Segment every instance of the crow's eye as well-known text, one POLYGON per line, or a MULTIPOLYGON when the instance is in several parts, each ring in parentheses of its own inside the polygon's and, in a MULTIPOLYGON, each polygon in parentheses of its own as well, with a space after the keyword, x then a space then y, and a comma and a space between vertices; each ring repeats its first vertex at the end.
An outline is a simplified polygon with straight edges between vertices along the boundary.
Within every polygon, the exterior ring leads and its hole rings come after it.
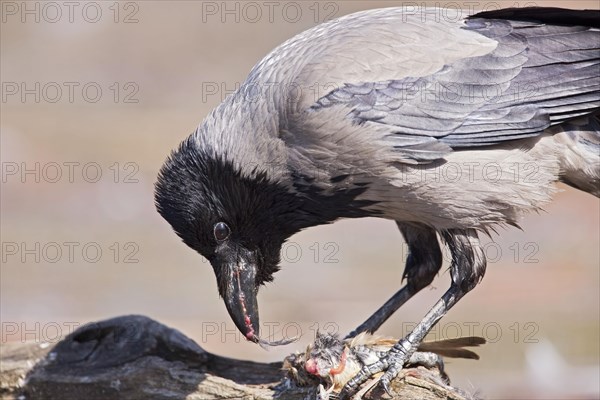
POLYGON ((226 223, 222 222, 219 222, 214 225, 214 227, 213 231, 215 239, 219 242, 221 242, 225 240, 229 237, 231 232, 230 229, 226 223))

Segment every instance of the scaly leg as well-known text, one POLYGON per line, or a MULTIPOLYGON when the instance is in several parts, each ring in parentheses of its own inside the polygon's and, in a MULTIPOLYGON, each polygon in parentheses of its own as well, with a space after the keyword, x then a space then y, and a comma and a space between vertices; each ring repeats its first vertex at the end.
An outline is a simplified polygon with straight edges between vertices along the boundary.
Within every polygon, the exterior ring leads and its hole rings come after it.
POLYGON ((486 262, 484 253, 479 244, 476 231, 472 229, 466 230, 450 230, 442 232, 442 236, 448 245, 453 257, 451 268, 452 283, 450 288, 425 316, 409 335, 399 341, 386 355, 376 362, 366 366, 354 377, 348 382, 340 394, 340 398, 345 398, 355 392, 358 387, 370 377, 380 372, 385 371, 380 381, 385 390, 389 392, 389 383, 400 371, 432 328, 461 298, 478 284, 485 272, 486 262))
POLYGON ((406 261, 403 277, 407 279, 407 283, 370 317, 361 325, 346 336, 346 338, 351 338, 362 332, 374 333, 381 325, 405 303, 417 293, 431 283, 442 265, 442 255, 435 231, 430 228, 419 225, 408 225, 396 222, 410 250, 406 261))

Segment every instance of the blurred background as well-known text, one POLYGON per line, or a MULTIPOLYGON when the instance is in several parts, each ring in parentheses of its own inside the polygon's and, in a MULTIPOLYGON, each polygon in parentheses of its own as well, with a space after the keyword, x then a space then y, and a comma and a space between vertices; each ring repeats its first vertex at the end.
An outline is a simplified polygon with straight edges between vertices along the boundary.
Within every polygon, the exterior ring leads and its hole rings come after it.
MULTIPOLYGON (((273 332, 273 339, 302 334, 299 342, 267 351, 242 340, 217 294, 213 272, 208 263, 183 244, 154 210, 153 185, 158 170, 171 149, 195 129, 204 116, 243 81, 250 68, 276 45, 317 23, 359 10, 391 6, 420 7, 426 3, 378 1, 281 2, 143 1, 121 2, 1 2, 1 147, 2 169, 1 214, 2 256, 0 294, 2 343, 26 340, 53 340, 88 322, 126 314, 143 314, 178 329, 213 353, 259 361, 275 361, 311 342, 317 329, 346 333, 357 326, 399 288, 406 249, 393 222, 373 219, 349 220, 300 232, 284 247, 282 267, 274 283, 262 289, 259 299, 263 334, 273 332)), ((449 360, 446 367, 455 385, 489 399, 595 399, 600 395, 599 201, 593 197, 560 185, 561 192, 543 214, 524 217, 522 229, 504 229, 487 241, 488 271, 481 285, 463 299, 432 332, 431 339, 471 335, 485 336, 489 342, 480 351, 481 361, 449 360)), ((450 285, 445 267, 439 278, 395 315, 381 330, 384 335, 405 335, 450 285)), ((513 1, 430 3, 439 7, 487 9, 532 5, 597 8, 598 1, 558 1, 518 2, 513 1)))

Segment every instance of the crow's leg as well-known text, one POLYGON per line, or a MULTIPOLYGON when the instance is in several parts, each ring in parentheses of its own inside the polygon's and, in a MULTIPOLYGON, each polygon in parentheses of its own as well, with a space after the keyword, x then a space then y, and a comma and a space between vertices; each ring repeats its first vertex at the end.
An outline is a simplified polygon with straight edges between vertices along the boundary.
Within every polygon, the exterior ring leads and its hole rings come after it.
POLYGON ((392 314, 414 295, 424 288, 430 285, 442 264, 442 254, 434 229, 419 225, 407 225, 396 222, 408 246, 409 252, 404 269, 403 278, 407 280, 407 284, 396 293, 370 317, 357 328, 345 337, 351 338, 362 332, 374 333, 392 314))
POLYGON ((372 364, 363 367, 361 371, 347 383, 339 397, 344 398, 356 391, 357 388, 371 376, 386 370, 380 381, 383 387, 387 390, 390 382, 399 372, 431 329, 447 312, 453 306, 467 293, 477 285, 485 273, 486 262, 484 253, 480 246, 476 231, 472 229, 464 230, 456 230, 452 229, 441 233, 452 254, 452 262, 451 269, 452 283, 450 288, 432 308, 410 334, 401 340, 388 352, 387 356, 372 364))

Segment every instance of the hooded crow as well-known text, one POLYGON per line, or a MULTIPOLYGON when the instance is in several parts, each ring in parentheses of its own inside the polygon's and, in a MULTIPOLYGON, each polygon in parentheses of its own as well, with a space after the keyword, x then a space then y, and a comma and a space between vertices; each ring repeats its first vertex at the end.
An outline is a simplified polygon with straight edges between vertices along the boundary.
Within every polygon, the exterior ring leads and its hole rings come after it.
POLYGON ((517 225, 521 214, 540 210, 554 195, 557 180, 600 197, 600 12, 545 8, 509 9, 480 13, 458 20, 439 17, 440 9, 412 10, 389 8, 359 12, 323 23, 284 42, 258 63, 238 90, 224 100, 170 156, 161 169, 156 186, 155 199, 158 210, 184 242, 209 260, 216 275, 219 292, 233 321, 248 340, 260 343, 257 291, 278 269, 281 247, 285 240, 300 230, 346 218, 377 217, 395 220, 411 251, 405 266, 406 285, 351 335, 375 331, 399 306, 432 281, 443 263, 438 235, 452 253, 450 288, 412 331, 376 362, 365 366, 347 385, 342 395, 351 393, 371 375, 384 371, 381 381, 386 388, 437 321, 483 278, 487 263, 477 235, 504 225, 517 225))

